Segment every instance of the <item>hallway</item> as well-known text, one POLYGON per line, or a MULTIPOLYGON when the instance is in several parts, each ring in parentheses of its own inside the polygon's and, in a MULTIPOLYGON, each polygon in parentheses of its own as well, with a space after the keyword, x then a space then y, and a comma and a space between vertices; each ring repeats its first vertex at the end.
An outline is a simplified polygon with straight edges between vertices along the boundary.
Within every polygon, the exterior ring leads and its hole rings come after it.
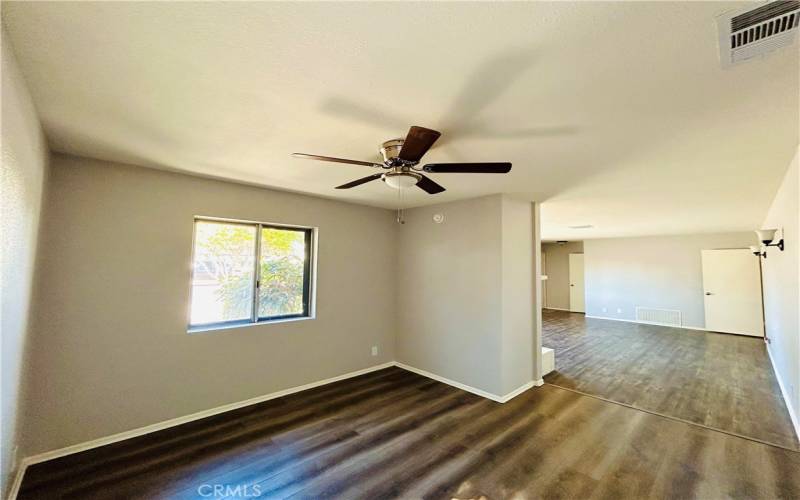
POLYGON ((795 450, 800 449, 764 344, 762 339, 677 328, 587 318, 582 314, 551 310, 543 310, 543 346, 553 348, 556 356, 556 370, 545 377, 545 382, 628 405, 632 407, 795 450))

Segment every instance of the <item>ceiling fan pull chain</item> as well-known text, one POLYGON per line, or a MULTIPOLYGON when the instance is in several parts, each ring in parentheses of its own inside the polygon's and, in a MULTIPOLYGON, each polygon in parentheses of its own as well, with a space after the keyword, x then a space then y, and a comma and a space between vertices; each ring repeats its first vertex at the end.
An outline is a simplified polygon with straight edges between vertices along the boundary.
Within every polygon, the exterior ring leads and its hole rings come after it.
POLYGON ((397 190, 398 192, 398 207, 396 220, 398 224, 405 224, 403 209, 403 189, 401 188, 397 190))

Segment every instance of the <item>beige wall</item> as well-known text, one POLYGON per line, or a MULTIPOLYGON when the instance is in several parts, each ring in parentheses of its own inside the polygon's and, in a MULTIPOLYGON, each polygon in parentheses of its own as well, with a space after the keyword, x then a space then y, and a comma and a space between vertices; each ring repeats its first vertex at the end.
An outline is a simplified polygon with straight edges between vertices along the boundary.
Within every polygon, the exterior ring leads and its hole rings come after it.
POLYGON ((0 334, 2 338, 0 372, 0 406, 1 446, 0 496, 6 496, 14 463, 14 449, 18 442, 21 394, 24 377, 23 364, 29 340, 29 323, 42 198, 47 172, 47 146, 32 102, 3 27, 2 36, 2 171, 0 198, 0 239, 3 243, 0 258, 0 293, 1 297, 0 334))
POLYGON ((398 317, 397 360, 415 367, 501 397, 533 378, 533 300, 532 293, 533 225, 531 202, 518 202, 500 195, 479 198, 406 210, 406 223, 399 231, 398 317), (438 224, 431 219, 437 212, 445 216, 444 223, 438 224), (516 267, 517 274, 510 277, 516 267))
POLYGON ((501 238, 502 248, 501 257, 502 279, 502 342, 501 363, 503 370, 503 379, 502 394, 507 394, 538 377, 534 377, 534 312, 536 300, 533 284, 535 280, 534 273, 534 244, 535 236, 533 204, 529 201, 520 201, 502 195, 502 231, 501 238))
POLYGON ((500 369, 501 347, 499 340, 502 318, 501 229, 502 199, 499 195, 412 209, 405 212, 406 224, 399 229, 397 361, 494 394, 502 394, 502 374, 500 369), (432 222, 435 213, 442 213, 446 220, 440 224, 432 222))
POLYGON ((800 424, 797 420, 800 416, 800 286, 799 282, 800 266, 800 200, 800 149, 788 169, 784 179, 762 224, 762 228, 784 228, 785 252, 775 248, 767 248, 767 258, 762 260, 765 312, 766 333, 771 342, 768 346, 776 372, 788 397, 787 404, 792 408, 795 427, 800 435, 800 424))
POLYGON ((634 320, 636 306, 681 310, 684 326, 705 328, 701 256, 701 249, 736 248, 745 248, 754 243, 754 234, 750 232, 728 233, 585 240, 584 245, 586 315, 634 320))
POLYGON ((31 367, 36 374, 32 404, 25 431, 30 454, 74 444, 394 360, 396 228, 390 211, 317 198, 81 158, 54 156, 44 220, 36 321, 36 356, 31 367), (186 334, 193 216, 198 215, 312 226, 319 227, 318 277, 316 319, 252 326, 195 334, 186 334), (371 356, 371 346, 378 345, 380 356, 371 356))
POLYGON ((545 255, 545 270, 542 272, 548 276, 545 286, 546 290, 545 303, 545 307, 552 308, 569 310, 570 306, 569 267, 569 253, 583 253, 584 249, 583 242, 577 241, 560 245, 556 243, 546 243, 542 244, 542 251, 545 255))

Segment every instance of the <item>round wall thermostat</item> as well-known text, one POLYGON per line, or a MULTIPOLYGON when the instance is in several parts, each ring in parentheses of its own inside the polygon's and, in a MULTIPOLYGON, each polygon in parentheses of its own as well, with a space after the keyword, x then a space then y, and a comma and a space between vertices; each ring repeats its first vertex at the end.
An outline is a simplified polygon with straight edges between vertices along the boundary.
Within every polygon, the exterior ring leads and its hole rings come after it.
POLYGON ((444 215, 440 213, 438 213, 433 215, 433 221, 438 224, 442 223, 444 220, 444 215))

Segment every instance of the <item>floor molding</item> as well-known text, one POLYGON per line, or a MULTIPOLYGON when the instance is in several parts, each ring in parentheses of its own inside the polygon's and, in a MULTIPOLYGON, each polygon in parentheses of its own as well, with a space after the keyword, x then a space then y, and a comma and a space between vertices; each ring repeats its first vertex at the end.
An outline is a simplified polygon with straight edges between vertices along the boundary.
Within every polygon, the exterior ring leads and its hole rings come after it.
POLYGON ((635 406, 629 404, 616 401, 600 396, 547 382, 546 384, 552 387, 568 391, 588 397, 634 410, 694 426, 716 432, 758 443, 764 445, 779 448, 794 453, 800 453, 800 450, 756 438, 725 430, 709 426, 688 420, 635 406))
POLYGON ((543 309, 552 310, 563 311, 568 312, 572 312, 570 309, 562 308, 555 307, 543 306, 543 309))
POLYGON ((499 402, 501 403, 505 403, 509 401, 515 397, 532 388, 535 386, 537 381, 529 381, 521 386, 502 397, 499 402))
POLYGON ((27 465, 24 458, 20 462, 17 467, 16 472, 13 477, 13 481, 10 489, 8 495, 8 500, 16 500, 24 475, 27 465))
POLYGON ((742 337, 746 337, 760 339, 764 340, 764 337, 750 335, 741 333, 723 332, 711 330, 705 328, 689 326, 678 326, 667 324, 634 320, 610 317, 600 316, 586 315, 586 318, 615 321, 654 326, 659 326, 671 328, 684 329, 704 332, 722 335, 730 335, 742 337))
POLYGON ((18 465, 8 497, 9 500, 15 500, 22 482, 25 471, 28 467, 38 463, 140 436, 233 410, 256 404, 310 389, 391 367, 397 364, 393 361, 384 363, 322 380, 290 388, 245 400, 224 405, 127 431, 23 458, 18 465))
POLYGON ((798 440, 800 441, 800 421, 792 406, 788 391, 787 391, 777 367, 771 351, 768 344, 766 349, 776 378, 779 386, 787 409, 794 428, 795 434, 798 440))
POLYGON ((395 366, 417 374, 457 388, 500 403, 502 397, 488 392, 435 374, 400 362, 395 362, 395 366))
POLYGON ((502 396, 485 391, 438 375, 400 362, 395 362, 395 366, 417 374, 446 384, 471 393, 500 403, 505 403, 522 393, 536 385, 536 381, 530 381, 505 395, 502 396))
POLYGON ((232 403, 127 431, 23 458, 18 465, 8 497, 9 500, 16 500, 26 469, 35 464, 144 435, 229 411, 241 408, 354 377, 394 366, 500 403, 504 403, 535 386, 540 386, 544 383, 542 379, 528 382, 507 394, 502 396, 487 392, 396 361, 392 361, 341 375, 237 402, 232 403))
POLYGON ((704 328, 689 326, 678 326, 659 323, 647 322, 627 319, 601 316, 587 315, 586 314, 586 318, 593 319, 597 319, 615 321, 638 324, 653 326, 662 326, 666 327, 683 329, 713 333, 721 333, 712 331, 704 328))

